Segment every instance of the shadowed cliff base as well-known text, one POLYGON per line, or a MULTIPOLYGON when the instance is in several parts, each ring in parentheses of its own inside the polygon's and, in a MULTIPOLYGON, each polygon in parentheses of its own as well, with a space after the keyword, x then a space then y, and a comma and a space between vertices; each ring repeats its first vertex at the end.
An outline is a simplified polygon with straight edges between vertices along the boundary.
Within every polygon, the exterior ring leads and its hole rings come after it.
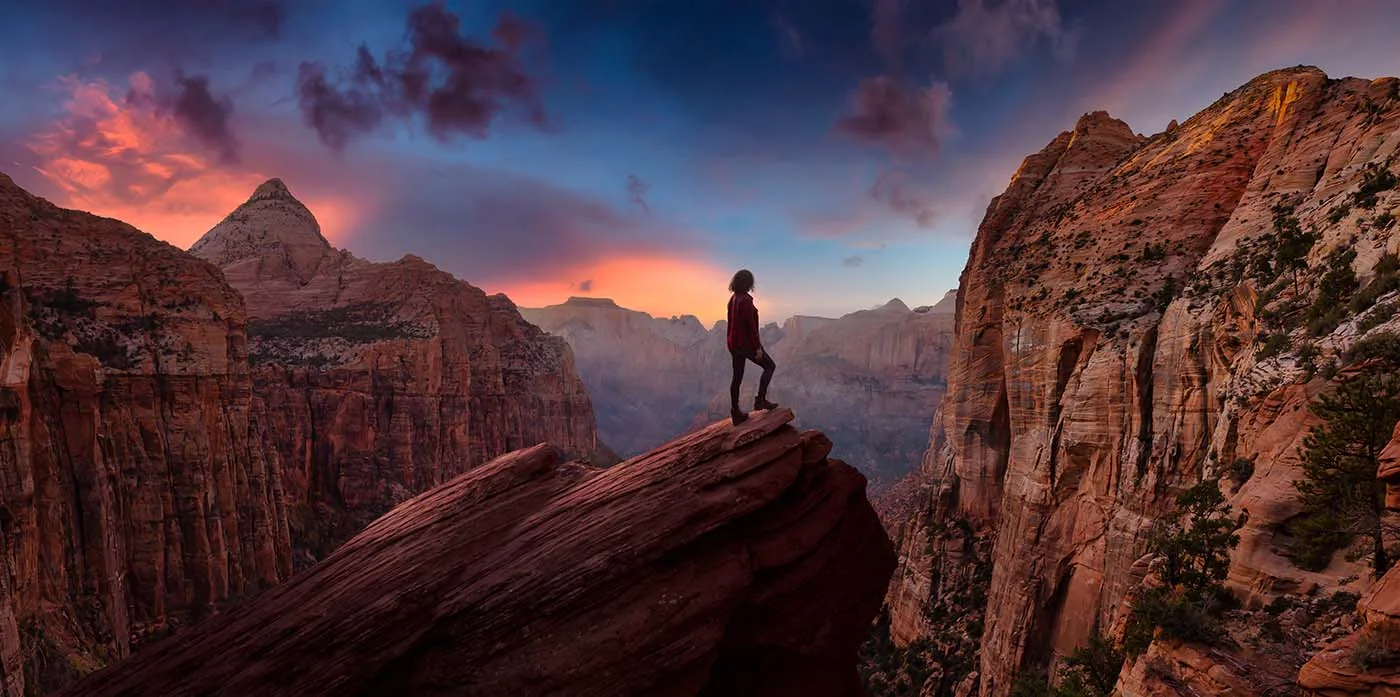
POLYGON ((828 458, 832 443, 819 432, 794 430, 790 409, 755 414, 741 428, 719 423, 604 471, 564 461, 546 444, 512 452, 398 506, 310 570, 225 615, 215 617, 71 688, 66 695, 449 695, 860 695, 855 653, 879 607, 895 563, 891 544, 864 495, 864 478, 848 465, 828 458))

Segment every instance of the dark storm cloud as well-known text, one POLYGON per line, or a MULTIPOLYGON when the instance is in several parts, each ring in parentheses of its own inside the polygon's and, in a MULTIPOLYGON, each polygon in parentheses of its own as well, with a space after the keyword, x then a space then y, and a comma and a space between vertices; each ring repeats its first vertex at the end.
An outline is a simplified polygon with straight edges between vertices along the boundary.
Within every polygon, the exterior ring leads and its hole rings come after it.
POLYGON ((372 131, 379 126, 383 118, 383 112, 378 95, 355 87, 341 88, 332 84, 327 77, 323 66, 313 63, 301 63, 297 83, 298 101, 305 123, 315 129, 321 141, 332 149, 341 150, 354 138, 372 131))
POLYGON ((147 79, 135 82, 124 98, 128 106, 149 109, 172 116, 188 134, 219 155, 220 164, 233 164, 239 161, 239 141, 232 129, 229 120, 234 108, 232 100, 228 95, 216 96, 211 92, 209 79, 203 75, 187 75, 177 69, 169 82, 147 79))
POLYGON ((233 110, 232 100, 226 96, 217 98, 210 93, 208 78, 200 75, 185 76, 176 74, 176 90, 171 105, 173 113, 189 132, 206 145, 216 150, 223 162, 236 162, 238 158, 238 141, 229 127, 229 117, 233 110))
POLYGON ((947 120, 950 95, 946 83, 937 83, 925 89, 909 87, 890 75, 865 79, 860 85, 853 99, 851 112, 837 121, 836 130, 865 142, 881 146, 894 153, 934 153, 938 151, 941 134, 948 128, 947 120))
POLYGON ((376 129, 386 117, 408 118, 421 114, 429 133, 442 142, 458 135, 485 139, 493 122, 508 108, 517 107, 529 122, 543 128, 546 114, 537 93, 536 79, 528 73, 521 49, 538 36, 538 28, 508 12, 500 17, 491 37, 501 46, 496 48, 462 35, 459 18, 439 3, 413 8, 407 19, 408 46, 387 53, 383 60, 377 60, 366 46, 358 49, 354 66, 344 79, 334 79, 319 62, 302 63, 298 80, 298 101, 306 123, 315 129, 324 143, 339 150, 355 137, 376 129))
POLYGON ((644 196, 651 186, 634 174, 629 174, 627 178, 627 189, 629 200, 634 204, 641 208, 644 213, 650 213, 650 208, 644 196))

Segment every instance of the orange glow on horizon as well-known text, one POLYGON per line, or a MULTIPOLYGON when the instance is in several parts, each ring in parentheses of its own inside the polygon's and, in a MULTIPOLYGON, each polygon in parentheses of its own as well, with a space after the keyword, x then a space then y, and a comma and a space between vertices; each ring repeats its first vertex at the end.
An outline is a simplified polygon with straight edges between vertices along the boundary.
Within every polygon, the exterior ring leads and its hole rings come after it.
MULTIPOLYGON (((527 281, 511 282, 486 290, 504 292, 519 307, 541 307, 562 303, 571 296, 610 298, 624 308, 642 311, 660 318, 686 314, 695 315, 707 327, 724 318, 729 295, 727 288, 732 273, 709 263, 680 258, 657 256, 638 256, 610 259, 572 269, 564 277, 592 281, 585 291, 577 281, 527 281)), ((761 298, 754 296, 764 322, 775 321, 765 316, 761 298)))
MULTIPOLYGON (((184 250, 241 204, 270 176, 255 169, 220 163, 217 157, 195 142, 175 118, 140 99, 120 99, 121 88, 102 81, 83 81, 70 75, 59 80, 57 85, 71 95, 64 106, 69 115, 32 137, 26 145, 41 161, 34 169, 62 192, 53 198, 56 205, 118 219, 184 250)), ((335 243, 358 213, 351 199, 312 198, 303 200, 320 222, 324 236, 335 243)), ((130 76, 128 88, 139 97, 153 95, 154 82, 147 74, 138 72, 130 76)))

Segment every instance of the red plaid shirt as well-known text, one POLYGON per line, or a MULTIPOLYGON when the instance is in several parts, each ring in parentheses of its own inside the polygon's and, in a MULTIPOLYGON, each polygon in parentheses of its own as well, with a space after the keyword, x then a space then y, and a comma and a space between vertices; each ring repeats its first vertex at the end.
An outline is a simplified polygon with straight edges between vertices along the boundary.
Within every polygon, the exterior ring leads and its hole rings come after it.
POLYGON ((760 345, 758 313, 749 293, 736 293, 731 298, 728 305, 727 345, 729 351, 740 353, 754 353, 760 345))

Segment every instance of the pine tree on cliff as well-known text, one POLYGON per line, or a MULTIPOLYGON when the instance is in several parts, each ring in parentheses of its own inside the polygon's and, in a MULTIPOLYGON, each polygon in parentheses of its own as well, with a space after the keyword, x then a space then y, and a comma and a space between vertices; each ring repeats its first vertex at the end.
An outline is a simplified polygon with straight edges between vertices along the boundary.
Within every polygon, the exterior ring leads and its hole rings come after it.
POLYGON ((1342 381, 1333 394, 1322 396, 1310 409, 1324 421, 1310 431, 1303 444, 1303 468, 1305 479, 1294 482, 1303 499, 1304 515, 1296 530, 1295 560, 1305 569, 1320 570, 1328 565, 1334 552, 1349 545, 1356 536, 1368 537, 1370 551, 1355 558, 1369 556, 1377 578, 1392 565, 1385 544, 1385 485, 1376 478, 1381 451, 1386 446, 1400 417, 1400 343, 1394 335, 1383 334, 1358 344, 1354 352, 1367 360, 1360 372, 1342 381))

